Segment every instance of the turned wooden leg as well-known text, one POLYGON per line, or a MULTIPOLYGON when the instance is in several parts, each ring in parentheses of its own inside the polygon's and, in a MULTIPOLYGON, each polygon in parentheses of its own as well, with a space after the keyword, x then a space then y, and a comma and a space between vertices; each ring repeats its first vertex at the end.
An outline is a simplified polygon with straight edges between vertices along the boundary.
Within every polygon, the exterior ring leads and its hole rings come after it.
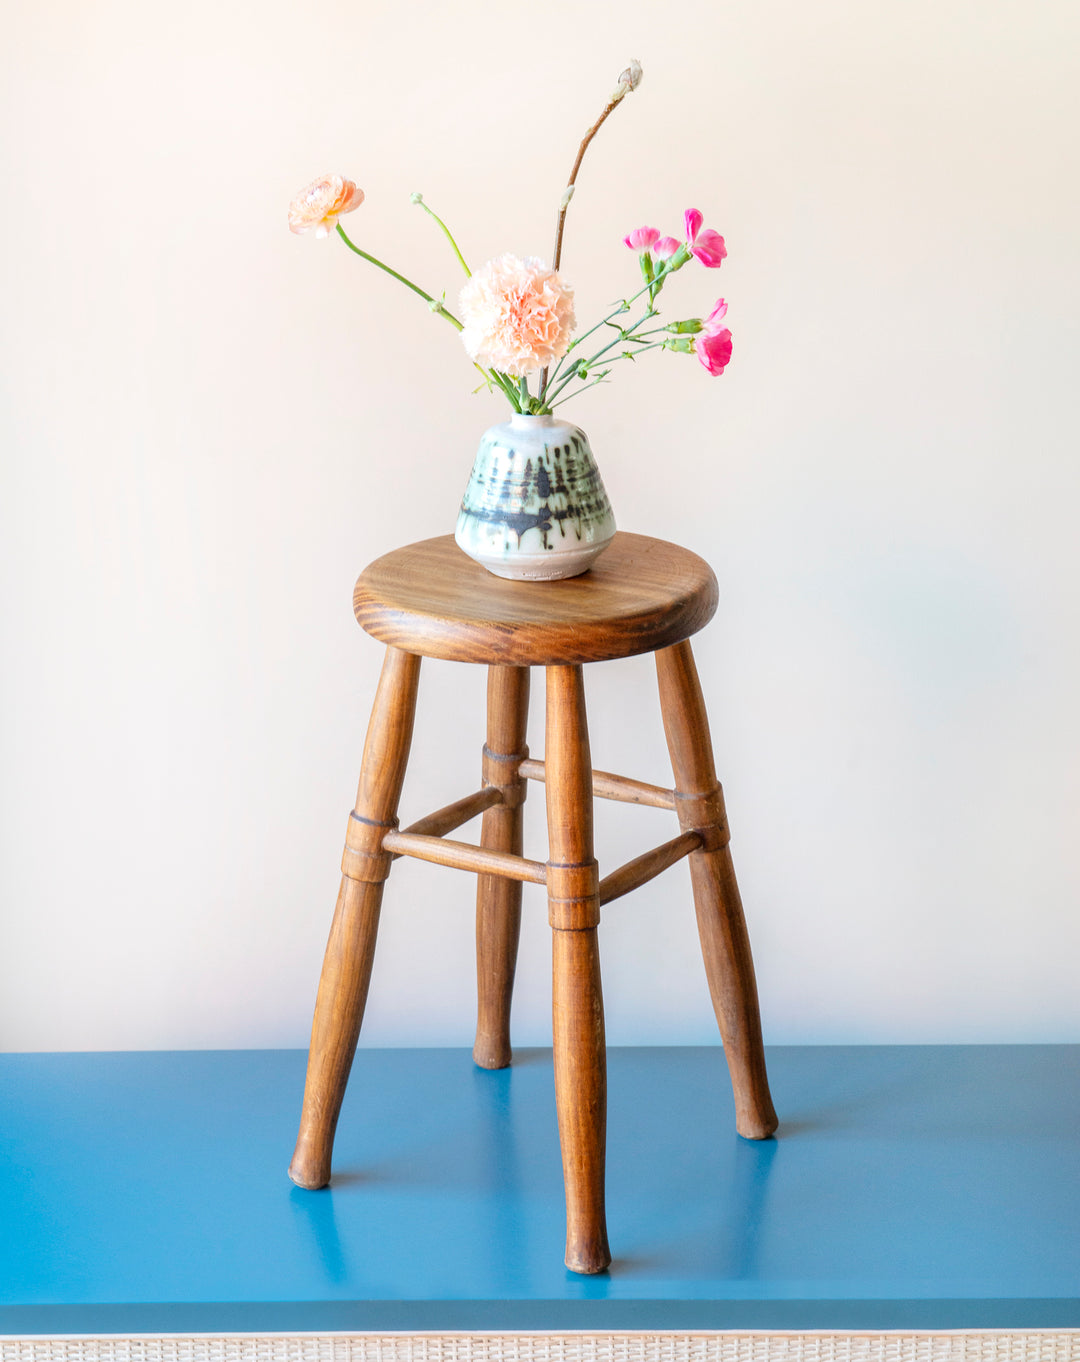
POLYGON ((592 778, 581 666, 547 667, 545 780, 549 842, 548 880, 549 918, 553 931, 553 1032, 556 1099, 567 1207, 566 1265, 575 1272, 595 1275, 610 1265, 605 1213, 606 1051, 597 930, 600 919, 597 864, 593 854, 592 778))
POLYGON ((680 826, 701 832, 704 844, 689 859, 700 939, 712 999, 730 1071, 735 1101, 737 1131, 746 1138, 764 1139, 773 1133, 779 1125, 768 1087, 755 976, 748 934, 728 843, 729 836, 721 788, 717 782, 706 711, 690 644, 683 642, 655 653, 664 726, 673 769, 680 826))
MULTIPOLYGON (((477 883, 476 940, 478 1005, 474 1060, 480 1067, 496 1070, 511 1064, 510 1012, 520 930, 522 882, 495 875, 479 874, 477 883)), ((487 704, 487 738, 483 753, 483 785, 499 787, 504 799, 483 813, 481 844, 483 848, 522 855, 523 807, 528 782, 517 773, 521 762, 528 756, 526 741, 530 676, 529 667, 489 666, 487 704)))
POLYGON ((360 1030, 371 974, 384 881, 389 873, 391 857, 382 850, 383 835, 397 824, 396 814, 412 736, 420 662, 418 656, 390 647, 386 654, 367 733, 355 809, 350 815, 342 864, 343 873, 316 1000, 299 1136, 288 1174, 300 1187, 316 1189, 329 1183, 334 1134, 360 1030))

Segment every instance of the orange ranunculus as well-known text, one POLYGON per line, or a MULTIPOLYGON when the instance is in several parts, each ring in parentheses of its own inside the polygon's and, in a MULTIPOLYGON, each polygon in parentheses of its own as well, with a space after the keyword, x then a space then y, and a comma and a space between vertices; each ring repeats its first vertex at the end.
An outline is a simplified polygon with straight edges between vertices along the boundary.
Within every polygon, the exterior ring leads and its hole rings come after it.
POLYGON ((341 215, 357 208, 364 201, 364 193, 351 181, 335 175, 328 175, 314 181, 293 198, 289 208, 289 229, 298 234, 314 231, 316 237, 327 237, 341 215))

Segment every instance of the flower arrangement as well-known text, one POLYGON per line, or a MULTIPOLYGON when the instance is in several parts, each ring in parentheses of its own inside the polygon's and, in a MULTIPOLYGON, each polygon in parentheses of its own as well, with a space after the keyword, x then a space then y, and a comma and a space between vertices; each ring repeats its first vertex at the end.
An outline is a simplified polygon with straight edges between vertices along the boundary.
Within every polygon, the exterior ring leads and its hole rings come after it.
POLYGON ((295 233, 327 237, 334 231, 352 252, 389 274, 420 297, 459 332, 465 349, 489 389, 502 391, 516 414, 547 415, 584 390, 607 380, 615 363, 656 350, 695 354, 710 375, 720 375, 732 356, 732 332, 724 325, 727 303, 720 298, 709 314, 658 325, 657 300, 669 278, 694 259, 708 269, 718 269, 727 253, 722 235, 705 225, 697 209, 685 210, 683 242, 652 227, 639 227, 624 237, 624 245, 638 255, 642 285, 593 326, 577 335, 573 290, 559 275, 565 219, 585 152, 602 123, 642 81, 642 66, 634 60, 622 75, 605 108, 582 140, 559 209, 552 268, 537 258, 504 254, 471 271, 451 231, 417 192, 410 197, 444 232, 466 277, 455 314, 445 306, 445 293, 437 298, 350 240, 339 219, 362 205, 365 195, 351 180, 331 174, 313 182, 296 196, 289 209, 289 228, 295 233), (631 323, 623 320, 637 305, 642 311, 631 323), (593 337, 595 348, 586 355, 581 348, 593 337))

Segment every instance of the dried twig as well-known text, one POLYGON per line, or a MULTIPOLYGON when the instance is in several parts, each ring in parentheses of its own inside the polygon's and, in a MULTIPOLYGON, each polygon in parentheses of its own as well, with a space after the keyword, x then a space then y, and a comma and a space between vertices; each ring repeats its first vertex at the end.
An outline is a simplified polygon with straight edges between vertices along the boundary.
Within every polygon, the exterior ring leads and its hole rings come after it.
MULTIPOLYGON (((636 59, 632 59, 630 65, 620 76, 616 89, 599 117, 586 133, 579 147, 561 202, 558 216, 552 268, 557 272, 560 266, 566 215, 568 207, 576 188, 576 179, 586 151, 601 126, 626 95, 637 88, 642 78, 642 67, 636 59)), ((544 368, 538 396, 542 402, 548 385, 548 370, 544 368)))

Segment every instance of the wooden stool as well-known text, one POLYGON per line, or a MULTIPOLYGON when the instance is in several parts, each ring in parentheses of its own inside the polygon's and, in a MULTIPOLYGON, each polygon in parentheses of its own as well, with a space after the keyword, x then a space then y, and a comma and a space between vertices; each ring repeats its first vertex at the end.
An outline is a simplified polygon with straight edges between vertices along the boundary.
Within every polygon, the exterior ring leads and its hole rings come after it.
POLYGON ((493 1070, 510 1064, 509 1015, 519 933, 522 881, 546 884, 553 939, 553 1034, 556 1098, 567 1207, 566 1266, 579 1273, 601 1273, 610 1263, 604 1204, 606 1056, 597 931, 602 907, 688 855, 705 967, 734 1089, 737 1132, 750 1139, 768 1138, 778 1126, 767 1082, 753 963, 731 857, 722 793, 715 774, 706 713, 688 638, 712 618, 718 597, 714 574, 700 557, 666 542, 621 532, 590 572, 561 582, 513 582, 494 577, 463 554, 449 535, 395 550, 366 568, 356 584, 353 607, 362 627, 388 646, 365 742, 358 793, 345 838, 343 875, 317 996, 299 1137, 289 1173, 300 1187, 320 1188, 330 1181, 332 1142, 367 999, 383 888, 393 859, 403 854, 478 874, 477 917, 478 1023, 474 1059, 493 1070), (421 656, 489 665, 482 789, 398 832, 396 813, 411 743, 421 656), (664 726, 674 774, 674 791, 591 769, 581 664, 655 653, 664 726), (593 851, 592 795, 677 811, 681 835, 600 879, 593 851), (545 784, 549 848, 546 864, 522 857, 522 808, 529 779, 545 784), (525 739, 531 666, 546 667, 546 759, 530 761, 525 739), (446 835, 483 811, 480 847, 446 839, 446 835))

